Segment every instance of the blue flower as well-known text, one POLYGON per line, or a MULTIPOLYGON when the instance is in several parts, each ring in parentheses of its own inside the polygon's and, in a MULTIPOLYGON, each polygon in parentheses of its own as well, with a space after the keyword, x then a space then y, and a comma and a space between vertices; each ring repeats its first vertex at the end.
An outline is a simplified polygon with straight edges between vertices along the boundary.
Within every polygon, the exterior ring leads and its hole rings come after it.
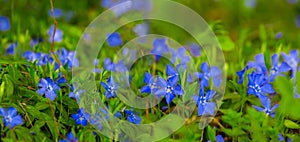
POLYGON ((149 30, 149 27, 147 23, 141 23, 143 24, 139 24, 134 27, 133 30, 138 36, 143 36, 147 34, 149 30))
POLYGON ((297 0, 286 0, 289 1, 287 2, 291 4, 295 4, 299 1, 297 0))
POLYGON ((126 66, 125 67, 125 63, 124 60, 121 60, 117 63, 116 64, 112 62, 110 58, 105 58, 104 61, 104 68, 109 71, 116 72, 116 71, 121 72, 126 72, 128 70, 126 66))
POLYGON ((186 64, 190 61, 190 57, 185 55, 186 51, 187 50, 183 47, 179 48, 178 47, 177 51, 175 51, 171 48, 168 50, 171 50, 172 54, 172 57, 171 62, 174 63, 175 63, 177 59, 179 60, 179 64, 177 65, 177 69, 181 69, 179 68, 180 66, 184 69, 186 68, 186 64))
POLYGON ((145 0, 141 1, 137 0, 138 1, 126 0, 102 0, 101 3, 102 6, 106 8, 112 8, 111 10, 113 11, 116 16, 120 16, 125 13, 131 10, 149 11, 152 7, 151 0, 145 0), (118 7, 118 9, 113 6, 115 6, 122 3, 123 4, 122 7, 118 7))
POLYGON ((35 47, 36 46, 41 42, 43 42, 43 39, 41 38, 32 38, 30 42, 30 47, 35 47))
POLYGON ((278 141, 284 141, 284 138, 282 134, 280 133, 278 133, 278 141))
POLYGON ((202 63, 200 68, 202 72, 200 74, 199 72, 195 73, 195 76, 200 79, 201 79, 200 83, 203 87, 207 87, 209 85, 209 81, 211 77, 212 78, 214 86, 219 87, 222 81, 222 76, 220 75, 222 75, 221 71, 218 67, 214 66, 210 68, 209 67, 207 62, 203 62, 205 63, 202 63))
POLYGON ((297 15, 296 18, 295 22, 297 27, 300 28, 300 15, 297 15))
POLYGON ((8 18, 4 16, 0 16, 0 31, 8 31, 10 28, 10 22, 8 18))
POLYGON ((276 39, 281 39, 283 35, 283 33, 281 32, 277 32, 275 36, 276 39))
POLYGON ((178 83, 173 80, 167 80, 167 81, 160 77, 158 77, 156 81, 156 84, 157 88, 153 90, 152 90, 154 95, 158 98, 162 97, 160 96, 165 96, 167 104, 170 104, 175 97, 176 95, 180 95, 180 96, 184 94, 184 92, 181 86, 182 85, 176 84, 178 83))
POLYGON ((146 85, 141 88, 140 93, 146 93, 150 94, 151 93, 151 89, 152 90, 156 87, 155 83, 151 74, 147 72, 145 72, 144 78, 144 82, 146 85))
POLYGON ((77 113, 78 114, 72 114, 72 118, 76 121, 76 125, 81 125, 86 126, 88 121, 87 121, 90 117, 91 116, 87 113, 85 113, 83 108, 80 108, 77 113))
POLYGON ((70 90, 73 91, 69 93, 69 97, 72 98, 76 99, 78 102, 80 99, 80 95, 85 91, 81 90, 79 90, 77 89, 78 85, 77 87, 76 83, 73 83, 73 85, 70 85, 70 90))
POLYGON ((7 112, 4 108, 0 108, 0 114, 2 117, 2 122, 3 122, 5 126, 9 126, 10 130, 11 129, 16 126, 19 125, 21 125, 23 123, 22 118, 21 116, 17 114, 17 110, 13 107, 9 107, 7 110, 7 112))
POLYGON ((72 132, 69 132, 66 137, 66 140, 61 140, 58 142, 78 142, 78 138, 76 138, 72 132))
POLYGON ((114 97, 116 97, 116 92, 118 88, 118 84, 116 83, 115 85, 113 78, 114 77, 110 77, 107 82, 107 84, 103 82, 100 83, 105 89, 106 90, 105 95, 107 99, 114 97))
POLYGON ((166 70, 167 78, 168 81, 172 83, 170 84, 177 84, 177 83, 179 79, 179 74, 175 71, 171 65, 167 64, 166 70))
POLYGON ((10 43, 7 49, 6 50, 6 55, 11 54, 9 55, 14 55, 15 54, 15 50, 18 46, 18 42, 14 42, 16 43, 10 43))
POLYGON ((127 115, 127 121, 132 123, 135 124, 140 124, 141 122, 141 118, 134 113, 134 111, 130 110, 125 110, 125 114, 127 115))
POLYGON ((267 79, 268 75, 268 71, 266 66, 265 65, 264 55, 262 54, 257 54, 255 57, 255 61, 249 61, 244 69, 238 72, 237 73, 237 74, 239 78, 239 79, 238 83, 241 84, 243 83, 244 75, 245 72, 250 69, 254 68, 256 69, 256 73, 263 74, 267 79))
POLYGON ((274 54, 272 57, 272 67, 270 71, 270 82, 273 82, 275 77, 277 76, 281 76, 283 72, 287 72, 291 69, 287 63, 286 62, 282 62, 280 66, 278 65, 279 63, 279 58, 277 54, 274 54))
POLYGON ((258 96, 257 97, 263 101, 264 100, 266 100, 267 96, 264 95, 266 94, 270 94, 275 93, 275 92, 271 84, 268 83, 264 76, 265 75, 254 73, 256 72, 252 72, 252 73, 248 75, 248 81, 249 79, 248 86, 248 92, 249 96, 251 94, 258 96))
POLYGON ((286 54, 282 52, 282 54, 281 54, 286 63, 289 65, 292 70, 292 73, 291 78, 293 78, 296 74, 299 62, 299 54, 298 50, 291 50, 290 53, 290 55, 286 55, 286 54))
POLYGON ((216 142, 224 142, 224 137, 223 139, 222 135, 217 135, 216 138, 216 142))
POLYGON ((200 46, 194 43, 192 43, 191 45, 190 43, 189 49, 193 57, 194 55, 196 57, 201 55, 201 50, 200 46))
POLYGON ((41 78, 38 84, 39 89, 37 91, 38 94, 43 95, 44 95, 52 101, 56 98, 56 91, 60 90, 60 88, 57 83, 53 81, 50 77, 45 78, 47 79, 42 78, 42 80, 41 78))
POLYGON ((244 2, 245 6, 249 8, 253 8, 256 7, 256 0, 245 0, 244 2))
POLYGON ((68 69, 72 69, 73 67, 77 67, 79 66, 79 62, 77 58, 75 58, 75 52, 71 51, 68 51, 64 48, 63 47, 60 51, 58 48, 57 53, 57 54, 61 63, 63 66, 68 65, 68 69))
POLYGON ((217 91, 212 90, 208 90, 206 93, 206 95, 204 95, 204 88, 200 88, 199 92, 200 96, 198 95, 193 95, 193 99, 198 106, 198 116, 207 115, 205 114, 212 115, 213 115, 216 107, 216 104, 214 102, 210 102, 213 97, 215 96, 216 92, 217 91))
POLYGON ((155 55, 156 58, 155 59, 157 62, 161 56, 165 53, 168 52, 168 45, 166 43, 166 39, 164 38, 156 38, 153 42, 152 47, 153 45, 153 47, 150 52, 151 54, 155 55))
POLYGON ((110 47, 114 47, 119 46, 123 44, 123 42, 119 33, 117 32, 113 32, 115 33, 112 33, 108 35, 108 39, 106 40, 108 40, 108 44, 110 47))
MULTIPOLYGON (((57 18, 61 17, 63 13, 61 9, 57 8, 55 8, 53 9, 54 17, 57 18)), ((51 9, 49 10, 48 11, 48 15, 52 17, 53 16, 52 13, 52 9, 51 9)))
MULTIPOLYGON (((63 37, 63 32, 61 30, 57 29, 56 30, 54 37, 54 42, 61 42, 63 37)), ((52 25, 48 31, 49 38, 49 42, 52 42, 53 38, 54 30, 54 26, 52 25)))
POLYGON ((276 104, 272 107, 271 106, 271 100, 269 99, 265 99, 267 100, 261 100, 262 104, 264 108, 253 105, 254 108, 258 111, 263 112, 267 115, 271 116, 273 119, 275 115, 275 109, 280 105, 276 104))

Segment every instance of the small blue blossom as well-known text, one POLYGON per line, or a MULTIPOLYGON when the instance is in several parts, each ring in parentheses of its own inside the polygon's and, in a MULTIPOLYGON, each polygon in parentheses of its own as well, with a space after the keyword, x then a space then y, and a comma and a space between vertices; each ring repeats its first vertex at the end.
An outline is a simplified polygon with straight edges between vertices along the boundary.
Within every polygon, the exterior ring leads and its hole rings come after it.
POLYGON ((158 61, 161 56, 165 53, 169 51, 168 49, 168 45, 166 43, 166 39, 164 38, 156 38, 153 42, 152 47, 153 45, 153 47, 150 52, 151 54, 155 55, 155 60, 158 61))
POLYGON ((114 116, 115 117, 121 119, 122 117, 122 113, 121 113, 118 111, 117 111, 114 116))
POLYGON ((243 83, 244 75, 245 72, 250 69, 254 68, 256 69, 256 73, 263 74, 267 79, 268 75, 268 71, 266 66, 265 65, 264 55, 263 54, 259 54, 255 56, 255 61, 249 61, 244 69, 238 72, 237 73, 237 74, 239 78, 239 79, 238 83, 241 84, 243 83))
POLYGON ((15 50, 18 46, 18 42, 14 42, 16 43, 10 43, 6 50, 6 55, 14 55, 15 54, 15 50))
POLYGON ((296 18, 295 23, 298 29, 299 27, 300 29, 300 15, 297 15, 296 18))
POLYGON ((178 83, 170 80, 167 80, 167 81, 160 77, 158 77, 156 81, 156 83, 157 89, 153 90, 152 90, 154 95, 158 98, 162 97, 160 96, 165 96, 167 104, 170 104, 174 98, 178 95, 180 96, 184 94, 184 92, 181 86, 182 85, 176 84, 178 83))
POLYGON ((271 116, 273 119, 275 115, 275 109, 280 105, 276 104, 272 107, 271 106, 271 100, 269 99, 265 99, 267 100, 261 100, 262 104, 264 108, 253 105, 254 108, 258 111, 263 112, 267 115, 271 116))
POLYGON ((284 141, 284 138, 282 134, 280 133, 278 133, 278 141, 284 141))
POLYGON ((288 72, 290 69, 291 71, 291 69, 287 63, 286 62, 282 62, 280 66, 279 65, 279 59, 278 54, 274 54, 272 57, 272 67, 270 71, 270 82, 273 82, 275 77, 278 76, 282 76, 283 71, 284 72, 288 72))
POLYGON ((177 65, 177 69, 181 69, 178 67, 183 67, 181 68, 186 69, 186 64, 189 63, 190 59, 190 57, 185 55, 186 51, 187 50, 183 47, 179 48, 178 47, 177 51, 175 51, 171 48, 169 49, 172 53, 172 57, 171 62, 174 63, 177 61, 175 60, 179 60, 179 64, 177 65))
POLYGON ((282 52, 282 54, 281 54, 284 60, 290 67, 292 71, 291 78, 293 78, 296 74, 298 68, 299 60, 299 51, 297 50, 291 50, 290 53, 290 55, 286 55, 286 54, 282 52))
POLYGON ((69 132, 66 137, 66 140, 59 140, 59 142, 78 142, 78 138, 74 136, 75 135, 71 132, 69 132))
POLYGON ((289 4, 296 4, 298 1, 299 0, 287 0, 289 4))
POLYGON ((8 18, 4 16, 0 16, 0 31, 8 31, 10 28, 10 22, 8 18))
MULTIPOLYGON (((63 37, 63 33, 62 30, 56 29, 56 31, 54 37, 54 42, 61 42, 63 37)), ((53 25, 49 28, 48 32, 49 38, 49 42, 52 42, 53 38, 54 30, 54 26, 53 25)))
POLYGON ((277 32, 275 35, 276 40, 277 39, 281 39, 283 37, 283 33, 281 32, 277 32))
POLYGON ((70 85, 70 88, 71 92, 69 93, 69 97, 72 98, 76 99, 78 102, 80 100, 80 96, 84 91, 82 90, 78 90, 77 87, 78 87, 76 83, 73 83, 73 85, 70 85))
POLYGON ((169 64, 168 63, 166 69, 167 79, 168 81, 172 83, 170 84, 176 84, 179 80, 179 76, 178 72, 175 71, 173 67, 169 64))
POLYGON ((216 104, 214 102, 210 102, 213 97, 214 97, 216 93, 217 92, 213 90, 209 90, 206 92, 206 96, 204 93, 204 88, 200 88, 199 93, 201 95, 193 95, 193 97, 192 97, 196 104, 197 104, 198 108, 198 116, 200 116, 208 114, 209 115, 213 115, 216 107, 216 104))
POLYGON ((11 129, 16 126, 19 125, 21 125, 23 122, 21 115, 19 115, 17 114, 17 110, 13 107, 9 107, 7 110, 7 112, 4 108, 0 108, 0 115, 2 118, 2 122, 3 122, 5 126, 9 126, 10 130, 11 129))
POLYGON ((252 8, 256 7, 257 2, 255 1, 257 0, 245 0, 244 3, 247 8, 252 8))
POLYGON ((143 1, 135 0, 136 1, 128 0, 102 0, 101 3, 102 6, 106 8, 112 8, 111 10, 113 11, 116 16, 120 16, 125 13, 132 10, 149 11, 152 7, 152 5, 151 0, 141 0, 143 1), (119 8, 113 7, 119 4, 122 4, 122 7, 117 7, 119 8))
POLYGON ((191 45, 190 43, 189 49, 192 55, 192 56, 197 57, 201 55, 201 50, 200 46, 194 43, 192 43, 191 45))
POLYGON ((195 73, 195 76, 200 79, 201 79, 200 83, 203 87, 207 87, 209 85, 209 81, 211 77, 214 85, 214 86, 219 87, 222 81, 222 75, 221 77, 222 73, 221 71, 218 67, 214 66, 210 68, 211 67, 209 67, 207 62, 203 62, 205 63, 202 63, 200 68, 202 72, 198 73, 200 72, 195 73))
POLYGON ((275 93, 275 91, 272 86, 272 85, 268 83, 264 76, 265 75, 254 73, 256 72, 252 72, 252 73, 248 75, 248 81, 249 79, 248 86, 248 93, 249 95, 252 94, 256 96, 262 101, 267 99, 267 96, 264 94, 271 94, 275 93))
POLYGON ((112 62, 110 58, 105 58, 104 61, 104 68, 109 71, 116 72, 116 71, 121 72, 126 72, 128 70, 125 64, 125 61, 123 60, 118 61, 120 62, 114 63, 112 62))
POLYGON ((87 113, 85 113, 83 108, 80 108, 77 113, 78 114, 72 114, 72 118, 76 121, 76 125, 81 125, 86 126, 88 121, 90 117, 91 116, 87 113))
POLYGON ((75 52, 71 51, 68 51, 64 48, 63 47, 60 51, 58 48, 57 53, 58 57, 60 61, 63 66, 67 65, 68 67, 68 69, 72 69, 73 67, 77 67, 79 66, 79 62, 77 58, 75 58, 75 52))
POLYGON ((50 77, 45 78, 47 79, 42 78, 42 80, 41 78, 38 84, 39 89, 37 91, 38 94, 43 95, 44 95, 52 101, 56 98, 56 91, 60 90, 60 88, 57 83, 53 81, 50 77))
POLYGON ((216 142, 224 142, 224 137, 223 139, 222 135, 217 135, 216 138, 216 142))
POLYGON ((123 44, 123 42, 119 33, 117 32, 113 32, 115 33, 112 33, 108 35, 108 39, 106 40, 108 40, 108 44, 110 47, 114 47, 119 46, 123 44))
POLYGON ((147 72, 145 72, 144 78, 144 82, 146 85, 141 88, 140 92, 142 93, 146 93, 150 94, 151 93, 151 89, 152 90, 156 87, 155 83, 151 74, 147 72))
POLYGON ((35 47, 36 46, 41 42, 43 42, 43 39, 41 38, 32 38, 30 42, 30 47, 35 47))
MULTIPOLYGON (((54 8, 53 11, 55 19, 56 18, 58 18, 62 16, 63 15, 63 11, 62 10, 58 8, 54 8)), ((52 11, 52 9, 51 9, 49 10, 48 11, 48 15, 52 17, 53 16, 52 11)))
POLYGON ((134 113, 134 111, 130 110, 125 110, 125 114, 127 115, 127 121, 132 123, 135 124, 140 124, 141 122, 141 118, 134 113))
POLYGON ((114 97, 116 97, 116 92, 118 88, 118 84, 114 82, 113 77, 110 77, 107 82, 107 84, 103 82, 100 83, 105 89, 106 90, 105 95, 107 99, 114 97))
POLYGON ((148 24, 146 23, 141 23, 143 24, 139 24, 134 27, 133 30, 138 36, 143 36, 147 34, 148 34, 149 28, 148 24))

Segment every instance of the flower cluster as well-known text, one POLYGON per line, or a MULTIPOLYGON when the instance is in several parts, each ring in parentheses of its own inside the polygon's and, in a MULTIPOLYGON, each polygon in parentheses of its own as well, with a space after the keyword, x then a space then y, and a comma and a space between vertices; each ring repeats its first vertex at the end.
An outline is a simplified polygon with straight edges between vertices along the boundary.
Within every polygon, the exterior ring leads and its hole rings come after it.
MULTIPOLYGON (((265 62, 264 56, 263 54, 259 54, 255 56, 255 61, 249 61, 244 69, 236 73, 239 77, 239 83, 242 84, 244 80, 244 75, 248 70, 252 71, 248 76, 248 91, 247 91, 249 95, 253 94, 259 98, 264 108, 263 108, 256 106, 252 106, 259 111, 263 111, 264 112, 272 117, 274 117, 274 113, 275 109, 279 106, 276 103, 272 108, 271 105, 271 101, 268 95, 266 94, 274 94, 276 93, 272 86, 272 84, 277 76, 284 76, 289 75, 290 70, 291 71, 290 78, 294 80, 295 83, 295 76, 297 71, 299 71, 299 62, 300 60, 298 54, 298 50, 291 50, 289 55, 286 54, 282 52, 281 55, 283 59, 283 60, 280 64, 280 58, 278 54, 273 54, 271 58, 272 63, 270 64, 272 65, 268 71, 268 69, 265 62)), ((299 97, 299 96, 296 91, 295 93, 295 97, 299 97)))

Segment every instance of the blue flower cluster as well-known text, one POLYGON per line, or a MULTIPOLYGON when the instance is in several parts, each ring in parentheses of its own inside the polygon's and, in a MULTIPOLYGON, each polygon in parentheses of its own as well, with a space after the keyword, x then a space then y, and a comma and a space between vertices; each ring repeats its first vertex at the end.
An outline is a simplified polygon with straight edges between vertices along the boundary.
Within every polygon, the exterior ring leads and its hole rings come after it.
POLYGON ((57 94, 57 91, 61 90, 60 89, 59 85, 60 85, 67 82, 65 78, 60 75, 62 74, 59 74, 58 80, 54 81, 49 77, 45 78, 46 79, 42 78, 41 78, 38 84, 39 90, 38 88, 37 93, 41 95, 45 95, 45 97, 50 99, 50 101, 52 101, 56 98, 57 94))
MULTIPOLYGON (((275 109, 279 106, 276 103, 272 108, 271 105, 271 101, 268 95, 268 94, 272 94, 271 95, 276 93, 272 86, 272 84, 277 76, 284 76, 289 75, 291 79, 295 82, 295 78, 296 72, 300 70, 299 61, 300 61, 299 56, 298 50, 291 50, 289 55, 286 54, 282 52, 281 55, 284 61, 280 62, 280 58, 278 54, 273 54, 271 60, 272 61, 271 65, 272 65, 268 71, 268 69, 265 63, 264 55, 263 54, 259 54, 255 56, 255 61, 249 61, 244 69, 236 73, 239 77, 239 83, 242 84, 244 80, 245 74, 248 70, 251 71, 248 75, 248 94, 251 95, 251 94, 257 96, 260 100, 264 108, 263 108, 256 106, 252 106, 255 108, 259 111, 263 111, 264 112, 272 117, 274 117, 274 113, 275 109)), ((295 97, 299 97, 299 96, 295 90, 295 97)))

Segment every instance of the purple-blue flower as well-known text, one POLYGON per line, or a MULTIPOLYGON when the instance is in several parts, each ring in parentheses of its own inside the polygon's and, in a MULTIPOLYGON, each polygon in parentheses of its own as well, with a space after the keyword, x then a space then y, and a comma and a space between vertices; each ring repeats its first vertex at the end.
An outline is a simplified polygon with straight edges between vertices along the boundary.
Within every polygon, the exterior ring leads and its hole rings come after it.
POLYGON ((0 31, 8 31, 10 28, 10 22, 8 18, 4 16, 0 16, 0 31))
POLYGON ((4 108, 0 108, 0 114, 2 117, 2 122, 3 122, 5 126, 9 126, 10 130, 11 129, 16 126, 19 125, 21 125, 23 122, 21 115, 19 115, 17 114, 17 110, 13 107, 9 107, 7 110, 7 112, 4 108))
POLYGON ((127 117, 127 121, 132 123, 135 124, 140 124, 141 122, 141 118, 137 115, 133 112, 135 111, 129 110, 125 110, 125 113, 127 117))
POLYGON ((153 42, 152 47, 153 45, 153 47, 150 52, 151 54, 155 55, 155 60, 158 61, 161 56, 165 53, 168 52, 168 45, 166 43, 166 39, 164 38, 156 38, 153 42))
POLYGON ((277 32, 275 36, 276 39, 281 39, 283 37, 283 33, 281 32, 277 32))
POLYGON ((201 55, 201 50, 200 46, 194 43, 192 43, 191 45, 190 43, 189 49, 192 55, 192 56, 197 57, 201 55))
POLYGON ((78 138, 74 136, 75 135, 71 132, 69 132, 66 137, 66 140, 59 140, 59 142, 78 142, 78 138))
POLYGON ((224 142, 224 137, 223 139, 222 135, 217 135, 216 138, 216 142, 224 142))
POLYGON ((297 0, 286 0, 289 1, 287 2, 291 4, 295 4, 299 1, 297 0))
POLYGON ((69 97, 72 98, 76 99, 78 102, 80 99, 80 95, 85 91, 81 90, 78 90, 77 87, 76 83, 73 83, 73 85, 70 85, 70 88, 71 92, 69 93, 69 97))
POLYGON ((15 54, 15 50, 18 46, 18 42, 14 42, 16 43, 10 43, 6 50, 6 55, 14 55, 15 54))
MULTIPOLYGON (((63 33, 62 30, 56 29, 56 31, 54 37, 54 42, 61 42, 63 37, 63 33)), ((48 32, 49 38, 49 42, 52 42, 53 38, 54 30, 54 26, 53 25, 49 28, 48 32)))
POLYGON ((263 106, 263 108, 258 106, 253 105, 252 107, 256 109, 258 111, 263 112, 267 115, 271 116, 273 119, 275 115, 275 109, 280 105, 276 104, 272 107, 271 106, 271 100, 269 99, 265 99, 267 100, 261 100, 261 102, 263 106))
POLYGON ((107 42, 108 40, 108 44, 110 47, 114 47, 119 46, 123 44, 123 42, 119 33, 117 32, 115 32, 108 35, 108 37, 107 42))
POLYGON ((203 62, 205 63, 202 63, 200 68, 202 72, 198 73, 200 72, 195 73, 195 76, 200 79, 200 83, 203 87, 207 87, 209 85, 209 81, 211 77, 214 85, 214 86, 219 87, 222 81, 222 73, 220 69, 218 67, 214 66, 210 68, 207 62, 203 62))
POLYGON ((107 84, 103 82, 100 83, 105 89, 106 90, 105 95, 107 99, 114 97, 116 97, 116 92, 118 88, 118 84, 114 82, 113 78, 112 76, 108 79, 107 84))
POLYGON ((196 104, 197 104, 198 108, 198 116, 207 115, 205 114, 212 115, 213 115, 216 107, 216 104, 213 102, 211 102, 211 99, 215 96, 216 92, 217 91, 212 90, 208 90, 205 96, 204 89, 205 88, 200 88, 199 93, 201 95, 193 95, 193 97, 192 97, 196 104))
POLYGON ((72 118, 76 121, 76 125, 81 125, 86 126, 88 121, 90 117, 91 116, 87 113, 85 113, 83 108, 80 108, 77 113, 78 114, 72 114, 72 118))
POLYGON ((104 61, 104 68, 109 71, 116 72, 116 71, 121 72, 126 72, 128 70, 125 64, 125 61, 123 60, 118 61, 120 62, 114 63, 112 62, 110 58, 105 58, 104 61))
POLYGON ((190 59, 190 57, 185 55, 186 51, 187 50, 183 47, 181 47, 176 50, 178 51, 174 51, 172 48, 168 49, 172 52, 172 57, 171 61, 172 63, 176 63, 176 60, 180 61, 179 62, 178 66, 177 64, 177 69, 179 70, 181 66, 184 69, 186 69, 186 64, 189 63, 190 59))
POLYGON ((147 72, 145 72, 144 77, 144 82, 146 85, 141 88, 140 92, 142 93, 146 93, 150 94, 151 93, 151 89, 152 90, 156 87, 155 83, 151 74, 147 72))
POLYGON ((244 3, 245 6, 249 8, 253 8, 256 7, 256 3, 257 5, 256 0, 245 0, 244 3))
POLYGON ((134 27, 133 30, 138 36, 143 36, 147 34, 148 34, 149 28, 148 24, 146 23, 141 23, 143 24, 139 24, 134 27))
POLYGON ((272 86, 273 85, 269 84, 267 80, 264 76, 265 75, 254 73, 256 72, 252 72, 252 73, 248 75, 248 93, 249 95, 252 94, 256 96, 262 101, 266 100, 268 97, 267 98, 266 94, 271 94, 275 93, 275 91, 272 86))
POLYGON ((297 15, 296 18, 295 23, 298 28, 300 28, 300 15, 297 15))
POLYGON ((43 95, 44 95, 52 101, 56 98, 56 91, 60 90, 60 88, 57 83, 53 81, 50 77, 45 78, 47 79, 42 78, 42 80, 41 78, 38 84, 39 89, 37 91, 38 94, 43 95))
MULTIPOLYGON (((53 9, 54 17, 57 18, 61 17, 63 13, 61 9, 57 8, 55 8, 53 9)), ((48 11, 48 15, 52 17, 53 16, 52 13, 52 9, 51 9, 49 10, 48 11)))
POLYGON ((283 72, 287 72, 291 69, 287 63, 286 62, 282 62, 280 66, 279 63, 279 59, 278 54, 274 54, 272 57, 272 67, 270 71, 270 82, 273 82, 275 77, 277 76, 281 76, 283 72))
POLYGON ((162 96, 165 96, 167 104, 170 104, 172 101, 176 96, 176 95, 180 95, 180 96, 184 94, 184 90, 182 89, 181 85, 176 82, 173 80, 167 80, 167 81, 160 77, 158 77, 156 81, 156 84, 157 88, 153 90, 152 90, 154 95, 159 98, 162 96))
POLYGON ((77 67, 79 66, 79 62, 77 58, 75 58, 75 52, 73 51, 68 51, 64 48, 63 47, 60 51, 58 48, 57 53, 58 57, 60 61, 63 66, 67 65, 68 67, 68 69, 72 69, 73 67, 77 67))
POLYGON ((30 47, 35 47, 36 46, 41 42, 43 42, 43 39, 41 38, 32 38, 30 42, 30 47))
POLYGON ((281 54, 284 60, 290 67, 292 71, 291 78, 293 78, 296 74, 298 68, 299 60, 299 51, 297 50, 291 50, 290 53, 290 55, 288 55, 282 52, 281 54))

